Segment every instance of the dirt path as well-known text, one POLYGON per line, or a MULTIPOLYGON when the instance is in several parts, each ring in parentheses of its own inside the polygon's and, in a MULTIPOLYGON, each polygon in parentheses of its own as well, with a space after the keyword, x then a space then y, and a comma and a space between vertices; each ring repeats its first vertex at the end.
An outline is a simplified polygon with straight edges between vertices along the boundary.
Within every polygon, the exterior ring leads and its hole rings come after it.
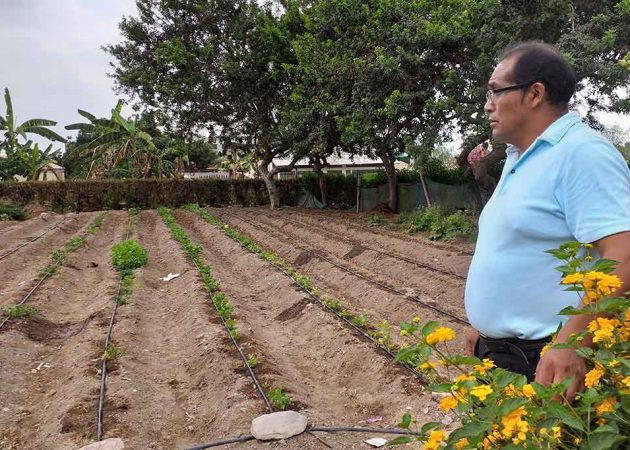
POLYGON ((281 231, 264 223, 264 215, 260 213, 256 222, 243 211, 231 210, 229 214, 225 213, 219 214, 224 220, 280 255, 302 273, 312 278, 323 291, 347 301, 354 311, 365 311, 373 324, 381 320, 388 320, 396 329, 400 322, 409 321, 417 315, 423 321, 436 320, 455 329, 457 337, 451 348, 460 352, 464 347, 464 339, 467 327, 433 310, 414 302, 402 295, 393 293, 330 264, 316 255, 323 251, 328 259, 343 266, 350 266, 351 270, 420 298, 423 302, 449 312, 458 317, 465 318, 463 307, 463 283, 459 280, 452 280, 450 285, 431 273, 414 268, 395 266, 393 261, 385 262, 377 256, 367 257, 358 263, 352 264, 358 255, 366 252, 347 246, 342 242, 323 239, 314 246, 309 245, 318 237, 304 229, 297 235, 283 227, 281 231), (305 251, 300 248, 309 248, 315 250, 310 252, 305 251))
POLYGON ((208 295, 193 266, 186 258, 178 243, 172 240, 168 230, 155 211, 142 212, 139 224, 140 240, 149 250, 149 264, 138 271, 130 304, 120 307, 113 337, 124 353, 115 371, 108 376, 107 402, 105 408, 105 437, 122 437, 130 449, 175 449, 248 432, 250 421, 265 409, 244 371, 244 366, 231 344, 209 300, 208 295), (170 272, 183 274, 167 283, 159 279, 170 272))
POLYGON ((117 281, 117 275, 109 263, 109 249, 112 243, 120 239, 124 231, 126 212, 109 212, 101 228, 95 236, 89 236, 85 245, 69 258, 69 266, 46 281, 29 302, 41 312, 37 317, 9 323, 0 334, 0 373, 3 381, 0 385, 0 449, 72 449, 86 444, 94 438, 99 376, 97 371, 112 299, 117 281))
MULTIPOLYGON (((18 302, 31 288, 35 279, 39 278, 39 273, 50 261, 52 251, 63 246, 69 238, 83 230, 95 217, 96 213, 89 213, 73 214, 69 215, 62 225, 51 232, 15 252, 6 258, 0 261, 0 272, 2 276, 2 282, 0 286, 0 304, 4 305, 18 302)), ((6 244, 9 250, 19 244, 15 237, 9 239, 3 233, 0 237, 0 241, 6 244)), ((19 224, 28 227, 27 230, 33 231, 34 227, 28 222, 19 224)), ((46 224, 41 221, 38 230, 45 228, 46 224)), ((25 232, 23 236, 30 236, 34 233, 25 232)), ((12 233, 19 233, 19 229, 15 229, 12 233)), ((39 234, 36 230, 34 234, 39 234)))
POLYGON ((175 216, 194 240, 202 244, 206 250, 206 257, 223 291, 232 299, 244 341, 249 352, 257 354, 262 362, 259 370, 268 386, 284 386, 299 407, 308 415, 311 422, 317 424, 364 424, 367 418, 378 415, 385 417, 383 426, 394 426, 409 405, 418 411, 433 401, 421 395, 424 391, 422 384, 416 378, 384 356, 370 343, 351 332, 329 313, 312 303, 283 275, 270 265, 243 249, 220 231, 188 212, 178 211, 175 216))

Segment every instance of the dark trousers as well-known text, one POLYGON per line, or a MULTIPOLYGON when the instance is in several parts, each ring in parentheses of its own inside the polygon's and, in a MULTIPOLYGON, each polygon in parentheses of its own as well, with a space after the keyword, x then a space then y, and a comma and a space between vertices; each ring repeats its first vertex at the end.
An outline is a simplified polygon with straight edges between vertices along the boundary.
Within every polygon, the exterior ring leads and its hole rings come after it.
POLYGON ((540 353, 545 344, 549 342, 551 338, 549 337, 537 340, 524 340, 516 338, 496 339, 481 336, 478 340, 475 346, 474 355, 481 359, 487 358, 493 361, 497 367, 503 368, 512 372, 525 375, 529 382, 534 381, 536 368, 540 358, 540 353))

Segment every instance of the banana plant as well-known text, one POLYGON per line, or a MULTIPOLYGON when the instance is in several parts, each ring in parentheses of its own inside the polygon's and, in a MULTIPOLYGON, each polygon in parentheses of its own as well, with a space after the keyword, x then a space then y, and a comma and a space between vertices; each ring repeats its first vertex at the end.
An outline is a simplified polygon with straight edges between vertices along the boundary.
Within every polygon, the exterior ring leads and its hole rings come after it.
POLYGON ((30 119, 17 126, 10 94, 9 89, 5 87, 4 95, 6 107, 6 112, 5 116, 0 116, 0 132, 2 136, 2 140, 0 140, 0 149, 4 149, 9 157, 18 151, 19 145, 18 138, 27 139, 27 134, 35 134, 43 137, 51 141, 66 142, 64 138, 49 128, 51 126, 55 126, 57 122, 46 119, 30 119))
POLYGON ((60 155, 59 150, 53 151, 52 149, 53 145, 51 143, 44 151, 40 150, 38 143, 33 144, 30 140, 23 144, 17 144, 17 154, 22 163, 26 173, 25 174, 28 180, 37 180, 39 174, 44 167, 51 163, 55 162, 60 155))
POLYGON ((77 123, 66 126, 66 130, 80 130, 92 137, 90 141, 77 147, 77 149, 92 153, 92 161, 89 172, 88 177, 92 176, 96 173, 102 173, 108 175, 115 173, 116 168, 125 160, 136 176, 149 176, 151 165, 156 148, 151 136, 137 126, 133 120, 125 119, 121 114, 122 104, 120 100, 113 109, 111 118, 98 118, 89 112, 78 109, 78 113, 90 121, 86 123, 77 123))

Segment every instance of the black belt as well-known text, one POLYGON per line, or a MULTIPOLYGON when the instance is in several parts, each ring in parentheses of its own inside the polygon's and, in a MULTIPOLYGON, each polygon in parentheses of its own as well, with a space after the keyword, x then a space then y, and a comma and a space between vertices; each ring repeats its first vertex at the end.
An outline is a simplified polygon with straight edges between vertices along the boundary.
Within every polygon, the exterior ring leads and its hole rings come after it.
POLYGON ((489 351, 499 353, 515 353, 535 351, 539 351, 551 340, 550 336, 545 338, 534 340, 525 340, 517 338, 491 338, 481 335, 480 334, 480 339, 489 351))

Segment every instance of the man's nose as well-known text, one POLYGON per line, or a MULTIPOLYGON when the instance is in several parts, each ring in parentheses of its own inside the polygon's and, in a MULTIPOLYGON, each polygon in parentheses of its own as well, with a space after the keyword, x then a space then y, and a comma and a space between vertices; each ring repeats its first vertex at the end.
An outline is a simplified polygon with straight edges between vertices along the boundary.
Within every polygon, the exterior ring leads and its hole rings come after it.
POLYGON ((494 110, 494 103, 491 98, 489 99, 487 99, 484 105, 484 111, 488 113, 489 113, 494 110))

